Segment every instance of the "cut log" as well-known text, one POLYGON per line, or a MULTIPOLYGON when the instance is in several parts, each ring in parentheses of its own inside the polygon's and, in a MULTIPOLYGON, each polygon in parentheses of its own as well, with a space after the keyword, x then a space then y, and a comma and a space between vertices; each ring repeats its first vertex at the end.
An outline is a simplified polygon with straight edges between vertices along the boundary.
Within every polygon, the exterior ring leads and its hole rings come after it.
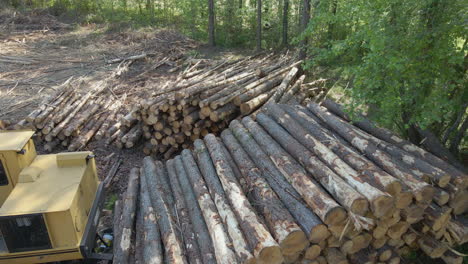
MULTIPOLYGON (((294 187, 301 195, 301 196, 314 211, 322 220, 324 223, 333 225, 341 223, 346 219, 346 211, 329 196, 320 186, 320 185, 311 179, 309 177, 303 168, 295 161, 269 136, 265 135, 265 133, 260 134, 255 131, 255 133, 250 133, 244 129, 245 133, 249 133, 258 143, 267 154, 282 174, 294 187)), ((231 122, 230 126, 236 136, 241 133, 243 126, 236 120, 231 122)))
MULTIPOLYGON (((276 140, 285 149, 309 171, 331 193, 335 195, 339 199, 341 204, 347 204, 349 209, 353 212, 361 215, 365 215, 367 208, 367 201, 364 199, 363 194, 370 202, 371 208, 375 216, 380 217, 393 208, 393 198, 389 195, 383 192, 369 184, 359 174, 325 146, 312 136, 296 123, 296 128, 303 133, 304 138, 303 142, 307 144, 302 145, 284 129, 269 117, 261 113, 257 116, 257 120, 276 140), (315 156, 308 150, 313 150, 315 156), (340 194, 344 195, 341 198, 340 194), (333 172, 334 170, 338 175, 333 172)), ((250 119, 246 118, 244 124, 249 124, 248 128, 253 132, 261 131, 261 128, 250 119)), ((285 122, 294 124, 292 118, 284 112, 279 114, 285 122)), ((273 108, 282 111, 278 106, 269 105, 273 108)))
MULTIPOLYGON (((197 160, 199 169, 203 176, 212 198, 214 201, 220 216, 232 241, 234 249, 238 258, 241 263, 252 262, 253 258, 246 240, 240 227, 235 215, 230 206, 221 183, 217 175, 208 152, 202 140, 198 139, 194 141, 194 154, 197 160)), ((185 149, 182 155, 190 155, 185 149)))
POLYGON ((272 97, 270 98, 268 102, 278 102, 282 96, 286 91, 292 81, 295 77, 299 71, 300 70, 296 67, 293 67, 285 77, 281 84, 280 85, 276 90, 272 97))
POLYGON ((141 263, 156 264, 163 264, 163 250, 161 242, 161 237, 158 224, 157 223, 156 213, 152 205, 146 181, 146 177, 144 177, 144 171, 141 177, 140 194, 140 209, 143 216, 143 230, 141 240, 141 251, 142 255, 141 259, 141 263))
POLYGON ((303 251, 308 244, 305 234, 296 223, 295 220, 269 185, 262 177, 258 168, 254 165, 253 161, 248 158, 247 153, 241 149, 239 144, 232 134, 225 134, 224 143, 231 152, 233 158, 239 165, 235 168, 239 168, 240 172, 247 184, 245 184, 243 190, 248 196, 250 201, 259 212, 265 217, 266 223, 281 248, 284 255, 294 255, 303 251), (232 142, 225 142, 228 140, 232 142))
POLYGON ((306 77, 306 75, 302 75, 302 76, 298 78, 298 79, 292 87, 284 93, 278 102, 279 103, 284 104, 286 103, 294 97, 294 95, 300 91, 303 82, 306 77))
MULTIPOLYGON (((363 178, 369 183, 382 191, 386 191, 394 196, 401 195, 402 185, 398 180, 381 169, 372 162, 366 159, 335 137, 328 131, 305 112, 307 109, 297 106, 295 108, 288 106, 280 106, 291 118, 276 111, 275 107, 271 107, 267 108, 267 113, 290 132, 296 139, 306 146, 306 135, 310 134, 321 142, 360 173, 363 178), (305 132, 300 126, 306 129, 305 132)), ((408 203, 401 206, 404 208, 412 201, 412 194, 408 199, 404 200, 408 203)))
MULTIPOLYGON (((318 243, 324 240, 330 235, 327 228, 317 216, 306 206, 302 202, 299 194, 281 174, 265 153, 261 149, 252 138, 247 135, 247 132, 244 128, 244 131, 238 130, 236 136, 242 146, 232 145, 235 141, 230 131, 228 130, 223 131, 221 135, 228 148, 233 153, 235 148, 240 150, 244 150, 249 154, 250 158, 262 172, 262 177, 266 179, 268 183, 285 205, 305 232, 309 235, 309 239, 311 242, 318 243)), ((249 159, 244 155, 245 160, 249 159)))
POLYGON ((173 202, 173 198, 171 197, 170 190, 164 189, 162 182, 164 181, 165 176, 161 175, 161 164, 157 167, 151 157, 146 157, 143 161, 143 166, 148 187, 152 204, 155 207, 156 217, 160 231, 164 247, 166 260, 172 263, 179 263, 184 264, 188 263, 184 255, 183 246, 177 226, 172 213, 174 207, 170 207, 171 201, 173 202))
POLYGON ((348 262, 346 258, 338 249, 334 248, 329 248, 325 250, 325 254, 327 262, 329 263, 338 264, 348 264, 348 262))
POLYGON ((202 263, 201 255, 194 231, 191 222, 188 211, 188 207, 186 205, 181 187, 180 187, 174 163, 174 160, 169 160, 166 162, 166 166, 173 196, 174 196, 175 208, 177 212, 177 222, 182 234, 185 247, 185 252, 187 257, 191 263, 202 263))
POLYGON ((239 184, 235 178, 234 174, 228 163, 224 157, 222 149, 219 145, 220 144, 212 134, 210 134, 205 137, 205 142, 218 175, 233 209, 237 216, 241 227, 244 231, 247 240, 251 246, 257 259, 257 263, 283 263, 283 257, 279 246, 268 231, 259 218, 243 193, 239 184))
POLYGON ((311 103, 306 106, 318 117, 324 122, 325 122, 356 148, 363 153, 370 159, 379 165, 380 167, 401 180, 413 190, 415 199, 420 202, 427 202, 431 201, 435 190, 428 184, 421 181, 411 174, 404 172, 399 168, 395 164, 390 156, 384 152, 378 149, 375 145, 359 136, 359 135, 347 127, 345 123, 329 113, 324 111, 316 104, 311 103))
POLYGON ((120 243, 116 245, 114 253, 114 261, 117 263, 130 263, 129 259, 132 242, 131 240, 135 218, 135 214, 136 210, 138 193, 139 187, 139 169, 133 168, 130 172, 129 181, 124 201, 123 202, 122 214, 120 226, 120 233, 122 234, 120 238, 120 243))
POLYGON ((182 159, 179 155, 176 159, 176 168, 180 184, 185 195, 186 203, 191 205, 191 217, 194 230, 198 231, 199 238, 198 242, 204 259, 209 259, 210 263, 216 263, 216 261, 228 259, 235 261, 232 263, 237 263, 234 252, 230 247, 230 243, 229 238, 221 222, 219 222, 219 215, 206 187, 204 184, 203 179, 191 153, 182 152, 182 159), (201 238, 207 241, 200 241, 201 238), (219 255, 222 253, 227 253, 224 255, 219 255), (200 233, 204 230, 204 234, 200 233))

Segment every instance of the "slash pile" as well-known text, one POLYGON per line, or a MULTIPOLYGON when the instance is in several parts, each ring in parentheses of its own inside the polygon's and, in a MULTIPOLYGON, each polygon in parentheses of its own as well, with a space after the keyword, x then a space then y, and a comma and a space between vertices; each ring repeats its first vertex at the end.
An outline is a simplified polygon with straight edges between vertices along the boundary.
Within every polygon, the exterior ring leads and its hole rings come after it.
POLYGON ((133 169, 123 204, 117 203, 115 227, 116 233, 115 262, 120 263, 163 263, 271 263, 400 263, 400 255, 419 248, 432 258, 441 258, 448 263, 461 263, 462 259, 451 247, 468 241, 468 220, 462 214, 467 210, 468 202, 467 193, 468 175, 433 155, 383 129, 375 127, 367 120, 351 124, 337 104, 326 100, 323 107, 311 102, 308 106, 269 104, 254 120, 250 117, 232 121, 217 139, 212 133, 194 141, 193 151, 183 150, 181 154, 163 163, 149 157, 145 158, 141 169, 133 169), (132 235, 132 226, 136 221, 136 236, 132 235))
POLYGON ((239 60, 218 61, 209 65, 200 60, 180 74, 176 81, 166 84, 164 88, 145 100, 141 104, 125 117, 125 122, 136 122, 137 119, 142 121, 142 130, 144 137, 148 140, 144 150, 146 154, 163 154, 166 159, 170 157, 178 150, 190 147, 193 141, 210 133, 215 133, 221 131, 235 118, 253 113, 267 102, 278 102, 285 103, 293 101, 303 101, 309 91, 319 93, 321 89, 301 85, 306 76, 300 76, 298 67, 302 61, 296 61, 286 55, 258 55, 239 60), (306 92, 304 86, 309 88, 306 92))

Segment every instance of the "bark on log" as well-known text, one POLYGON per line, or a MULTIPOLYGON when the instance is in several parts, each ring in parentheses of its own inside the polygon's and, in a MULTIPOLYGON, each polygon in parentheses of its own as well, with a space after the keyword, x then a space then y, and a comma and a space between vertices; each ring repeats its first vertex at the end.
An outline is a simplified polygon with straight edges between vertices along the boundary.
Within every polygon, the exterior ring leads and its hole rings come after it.
POLYGON ((335 135, 321 124, 317 122, 315 118, 307 113, 312 114, 306 108, 299 106, 294 107, 282 105, 281 108, 293 119, 284 119, 273 111, 267 112, 272 116, 302 143, 305 145, 305 136, 301 129, 294 124, 299 124, 305 128, 308 132, 334 152, 360 173, 365 180, 373 186, 383 191, 385 191, 396 197, 396 202, 395 204, 397 208, 406 208, 411 202, 413 196, 409 189, 397 179, 381 169, 372 162, 358 154, 344 139, 335 135))
POLYGON ((296 223, 294 218, 288 211, 281 201, 265 180, 261 176, 260 171, 248 157, 246 152, 242 150, 239 144, 232 134, 225 134, 224 143, 229 150, 232 157, 239 165, 234 165, 239 169, 242 176, 247 183, 243 189, 244 193, 248 194, 249 199, 254 206, 264 216, 268 226, 281 248, 284 255, 294 255, 301 252, 308 244, 305 234, 296 223))
POLYGON ((163 264, 163 250, 161 242, 161 237, 155 211, 151 202, 148 186, 146 182, 146 178, 143 173, 141 177, 140 194, 140 208, 138 208, 142 211, 143 219, 143 229, 141 241, 142 250, 141 251, 142 255, 141 259, 142 263, 155 264, 163 264))
MULTIPOLYGON (((216 263, 217 259, 224 256, 218 256, 219 250, 217 252, 215 247, 219 240, 214 240, 211 230, 213 226, 209 226, 209 224, 214 224, 218 231, 222 231, 220 241, 225 240, 221 224, 217 225, 213 221, 220 218, 212 219, 208 223, 205 219, 204 221, 207 208, 203 206, 199 199, 199 194, 195 185, 190 179, 192 177, 201 177, 197 167, 193 167, 195 163, 188 163, 190 160, 182 154, 182 161, 178 155, 178 163, 176 159, 176 169, 180 185, 184 194, 185 200, 190 210, 189 211, 194 228, 197 232, 198 244, 202 253, 203 263, 216 263)), ((206 192, 203 198, 210 198, 208 192, 206 192)), ((225 247, 229 245, 225 244, 219 247, 225 247)), ((209 203, 209 199, 203 202, 209 203)), ((232 255, 228 255, 227 258, 232 257, 232 255)), ((213 214, 217 213, 212 211, 213 214)))
POLYGON ((310 103, 307 107, 318 117, 325 122, 356 148, 363 153, 370 159, 379 165, 383 169, 398 178, 411 188, 414 192, 415 199, 420 202, 427 202, 431 201, 434 193, 434 189, 426 183, 421 181, 410 174, 406 173, 399 169, 388 154, 378 149, 375 145, 359 136, 359 135, 349 128, 340 120, 336 117, 324 111, 316 104, 310 103))
POLYGON ((133 168, 130 172, 129 181, 126 193, 125 199, 123 202, 122 214, 120 228, 121 235, 120 242, 115 249, 114 256, 114 262, 121 264, 129 263, 129 259, 132 242, 131 241, 134 223, 136 210, 138 193, 139 185, 139 169, 133 168))
POLYGON ((146 157, 143 161, 143 166, 145 173, 146 181, 148 185, 148 190, 151 190, 150 195, 151 201, 156 210, 157 217, 156 217, 160 231, 164 246, 165 254, 165 259, 169 262, 173 263, 186 264, 188 263, 184 255, 182 241, 180 240, 180 236, 172 211, 173 213, 173 198, 172 198, 169 190, 163 188, 168 185, 162 183, 165 181, 165 176, 161 175, 162 167, 161 169, 162 164, 155 164, 151 157, 146 157))
MULTIPOLYGON (((297 221, 297 222, 309 236, 309 240, 314 243, 318 243, 326 239, 330 234, 327 228, 316 214, 307 207, 302 200, 300 195, 290 184, 284 177, 260 147, 248 133, 246 130, 241 128, 238 130, 231 128, 235 134, 237 139, 242 146, 242 149, 246 151, 250 157, 261 171, 263 176, 285 205, 297 221)), ((234 142, 234 140, 227 139, 232 136, 230 131, 226 130, 222 134, 223 141, 226 138, 225 142, 234 142)))
MULTIPOLYGON (((241 263, 253 262, 253 258, 246 240, 234 213, 231 208, 221 183, 217 175, 208 152, 202 140, 198 139, 194 143, 194 154, 196 157, 199 169, 202 174, 214 202, 218 210, 220 216, 232 241, 234 249, 238 258, 241 263)), ((187 153, 183 153, 183 155, 190 155, 187 153)))
MULTIPOLYGON (((421 159, 426 161, 442 170, 444 170, 458 179, 458 178, 465 179, 463 187, 468 185, 466 170, 456 168, 442 159, 423 149, 415 145, 410 142, 399 137, 392 132, 386 129, 375 126, 372 122, 363 116, 359 116, 359 121, 353 122, 353 124, 376 137, 402 149, 421 159)), ((325 100, 322 104, 335 114, 345 119, 349 120, 349 117, 345 114, 340 105, 330 100, 325 100)))
POLYGON ((117 200, 114 204, 113 219, 113 233, 114 239, 113 244, 113 248, 115 248, 120 244, 121 232, 120 226, 121 222, 122 212, 122 202, 121 200, 117 200))
POLYGON ((202 263, 201 255, 194 231, 192 226, 187 207, 185 202, 183 193, 178 180, 174 162, 174 160, 168 160, 166 163, 166 167, 171 188, 172 192, 174 196, 175 208, 177 215, 178 228, 180 228, 183 238, 185 248, 185 252, 188 259, 191 263, 202 263))
MULTIPOLYGON (((320 185, 311 179, 309 177, 303 168, 278 146, 271 137, 266 137, 262 135, 245 131, 244 133, 249 133, 258 143, 267 154, 282 174, 294 187, 301 195, 301 196, 314 211, 322 220, 324 223, 333 225, 343 222, 346 218, 346 211, 331 198, 320 186, 320 185)), ((238 135, 243 127, 237 120, 231 122, 230 127, 233 129, 234 135, 238 135)))
POLYGON ((55 128, 49 133, 53 136, 57 136, 58 134, 62 132, 67 125, 75 116, 88 101, 92 94, 91 92, 90 92, 85 95, 83 99, 76 101, 76 104, 71 105, 70 112, 66 111, 62 112, 65 114, 63 118, 54 117, 54 122, 59 124, 55 126, 55 128))
MULTIPOLYGON (((368 205, 362 194, 369 200, 374 216, 381 217, 393 208, 393 198, 369 184, 361 176, 315 138, 302 129, 304 140, 306 144, 302 145, 279 125, 266 115, 260 113, 257 117, 257 121, 275 138, 277 142, 305 167, 307 168, 310 173, 316 177, 329 192, 336 195, 340 200, 342 205, 347 204, 349 209, 355 213, 362 215, 366 213, 368 205), (335 174, 329 167, 339 174, 341 177, 335 174), (314 150, 315 156, 308 150, 314 150), (317 157, 321 157, 320 161, 317 157), (354 203, 361 203, 360 205, 354 203), (358 194, 355 190, 359 191, 358 194)), ((292 119, 277 106, 276 107, 280 119, 284 119, 289 123, 293 124, 292 119)), ((244 124, 248 123, 252 130, 251 132, 262 130, 250 119, 246 118, 244 124)), ((302 128, 297 124, 298 132, 302 128)), ((270 105, 273 110, 276 106, 270 105)))
POLYGON ((278 103, 283 104, 287 103, 289 101, 294 98, 294 95, 298 93, 302 88, 302 84, 304 80, 306 77, 306 75, 302 75, 302 76, 298 78, 298 79, 291 88, 284 93, 279 100, 278 103))
POLYGON ((214 135, 210 134, 205 137, 205 142, 218 175, 226 193, 237 216, 246 237, 257 259, 257 263, 283 263, 283 258, 280 248, 260 219, 256 214, 254 210, 243 193, 240 186, 226 160, 224 157, 222 149, 214 135))
POLYGON ((271 97, 275 90, 271 90, 256 97, 240 105, 241 114, 243 115, 247 115, 258 109, 271 97))
POLYGON ((285 77, 281 84, 280 85, 276 90, 272 97, 268 100, 269 104, 271 102, 278 102, 281 97, 285 92, 289 86, 292 81, 295 77, 299 71, 300 70, 296 67, 293 67, 285 77))

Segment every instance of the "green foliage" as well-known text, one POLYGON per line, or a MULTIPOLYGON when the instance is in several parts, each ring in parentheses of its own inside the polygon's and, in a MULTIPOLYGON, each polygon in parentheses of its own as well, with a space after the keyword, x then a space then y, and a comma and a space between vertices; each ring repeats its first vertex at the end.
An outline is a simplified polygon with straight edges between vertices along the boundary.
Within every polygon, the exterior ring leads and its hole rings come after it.
POLYGON ((325 66, 331 69, 339 69, 340 75, 347 76, 353 84, 352 89, 347 90, 351 99, 350 110, 364 104, 372 106, 373 115, 380 123, 389 127, 399 126, 403 130, 413 123, 425 128, 445 127, 453 115, 459 112, 463 102, 468 102, 468 94, 466 78, 466 29, 464 23, 466 19, 466 2, 459 0, 376 0, 372 1, 356 0, 323 0, 313 12, 313 18, 305 34, 310 39, 308 67, 325 66), (331 13, 333 2, 337 3, 336 14, 331 13))
POLYGON ((104 208, 107 210, 109 210, 113 211, 114 209, 115 202, 118 200, 118 195, 117 195, 114 193, 112 193, 112 194, 108 196, 105 202, 104 208))

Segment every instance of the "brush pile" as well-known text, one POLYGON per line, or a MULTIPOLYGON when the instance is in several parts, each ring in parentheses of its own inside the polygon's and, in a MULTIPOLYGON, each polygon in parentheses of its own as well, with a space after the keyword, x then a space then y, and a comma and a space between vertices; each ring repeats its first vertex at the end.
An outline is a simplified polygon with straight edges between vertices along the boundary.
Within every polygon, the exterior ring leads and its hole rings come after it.
POLYGON ((298 67, 302 61, 296 61, 286 55, 258 55, 239 60, 208 61, 204 60, 193 61, 193 65, 189 65, 185 71, 181 72, 176 81, 166 84, 162 89, 145 100, 124 118, 124 122, 130 123, 142 120, 142 131, 145 138, 149 140, 144 149, 146 154, 163 154, 166 159, 170 157, 180 149, 190 147, 193 141, 210 133, 215 133, 221 131, 235 118, 256 112, 263 105, 267 102, 302 102, 309 93, 318 93, 323 90, 313 85, 302 86, 305 76, 300 76, 298 67))
POLYGON ((256 122, 250 117, 232 121, 217 139, 212 133, 194 141, 193 151, 183 150, 181 154, 163 163, 148 157, 144 159, 142 168, 132 170, 128 188, 120 211, 115 212, 116 244, 115 261, 119 263, 163 263, 281 263, 400 263, 400 256, 418 248, 432 258, 441 258, 447 263, 461 263, 463 258, 450 247, 468 242, 468 220, 462 214, 467 210, 468 202, 467 194, 468 176, 459 169, 388 131, 374 126, 367 120, 351 123, 338 104, 325 100, 325 108, 312 102, 305 107, 298 105, 269 104, 256 117, 256 122), (136 236, 130 231, 136 221, 136 236))

